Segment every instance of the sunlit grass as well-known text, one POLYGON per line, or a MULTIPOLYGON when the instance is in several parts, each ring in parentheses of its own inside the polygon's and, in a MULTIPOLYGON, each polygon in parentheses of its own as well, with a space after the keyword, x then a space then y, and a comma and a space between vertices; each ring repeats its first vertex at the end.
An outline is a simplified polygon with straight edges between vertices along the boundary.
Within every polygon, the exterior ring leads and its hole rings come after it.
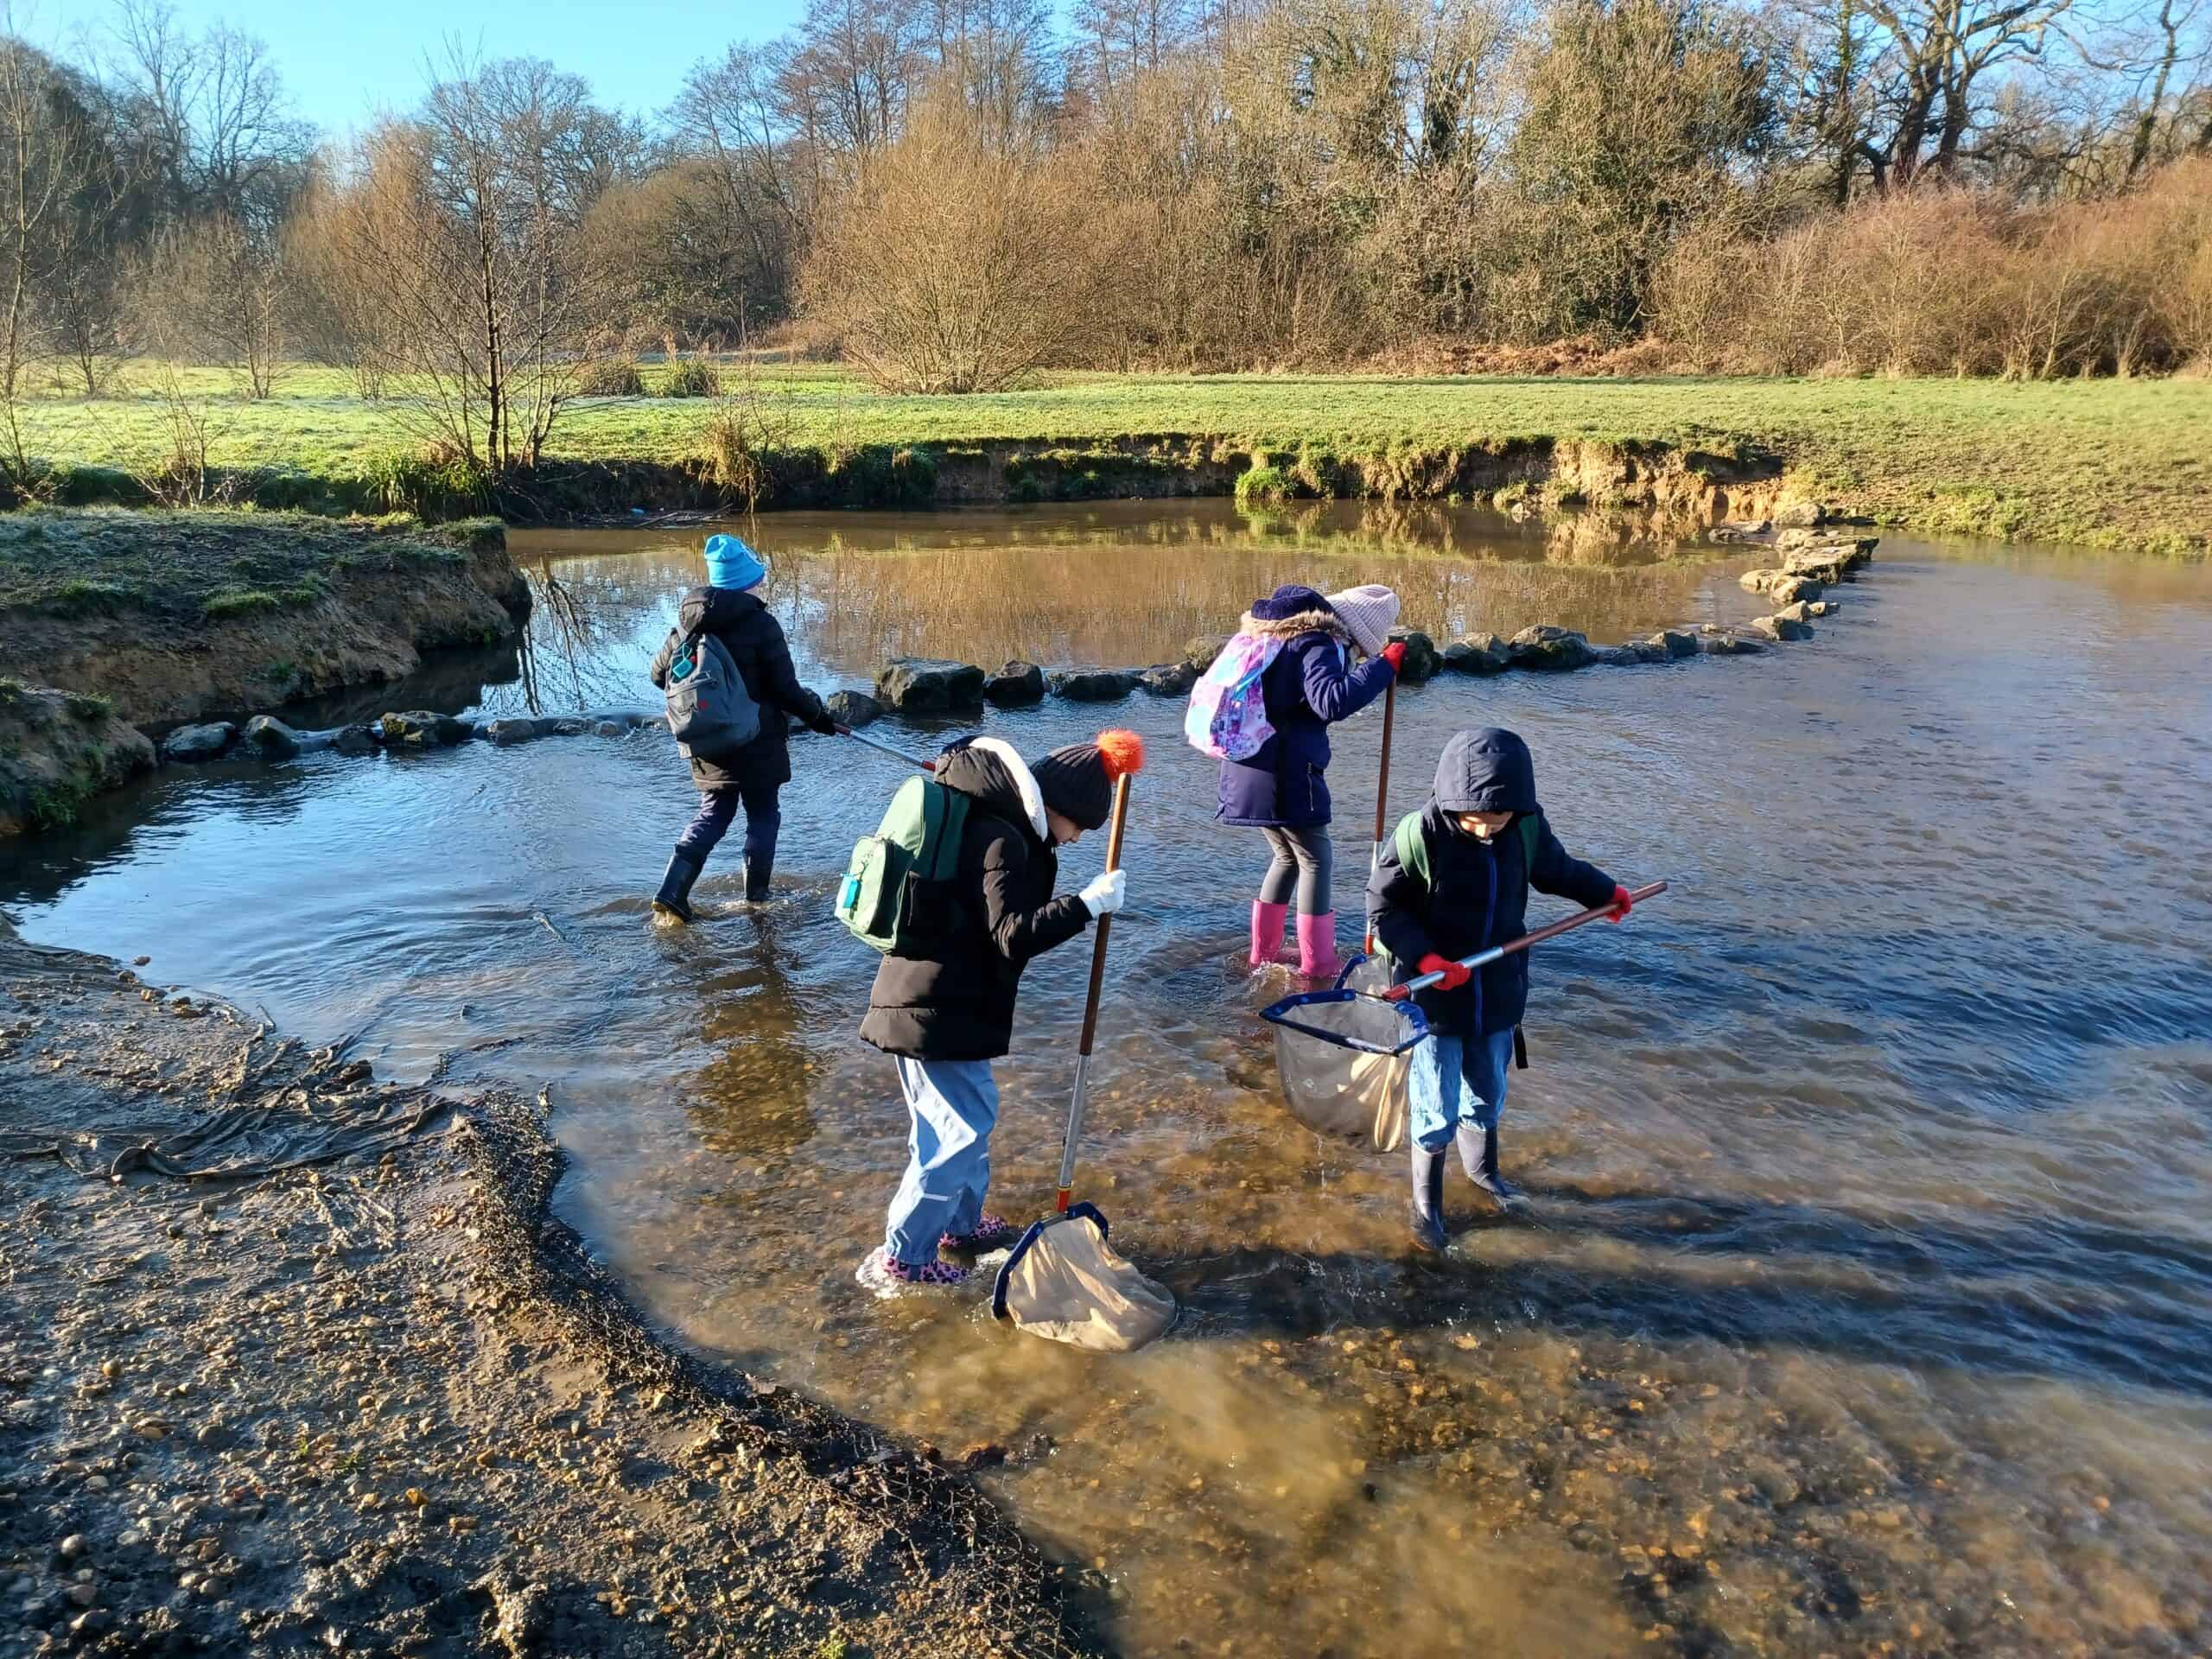
MULTIPOLYGON (((1806 492, 1928 531, 2201 552, 2212 526, 2212 380, 2107 380, 2018 384, 1980 380, 1697 378, 1394 378, 1370 376, 1052 376, 1027 391, 963 397, 878 395, 836 366, 772 364, 747 372, 722 365, 723 387, 756 395, 773 429, 792 447, 961 444, 993 441, 1078 445, 1125 436, 1204 435, 1243 448, 1350 454, 1477 448, 1535 437, 1652 442, 1725 450, 1749 445, 1782 455, 1806 492)), ((283 375, 270 399, 225 404, 213 460, 223 465, 292 467, 328 476, 359 471, 373 455, 418 442, 393 405, 365 403, 345 372, 299 365, 283 375)), ((29 405, 26 423, 33 448, 54 461, 149 466, 164 452, 168 430, 163 405, 125 372, 116 396, 95 400, 55 397, 29 405)), ((555 459, 677 461, 702 454, 711 399, 580 398, 561 413, 550 448, 555 459)), ((187 387, 227 399, 232 382, 220 370, 186 370, 187 387)), ((649 391, 667 370, 644 365, 649 391)))

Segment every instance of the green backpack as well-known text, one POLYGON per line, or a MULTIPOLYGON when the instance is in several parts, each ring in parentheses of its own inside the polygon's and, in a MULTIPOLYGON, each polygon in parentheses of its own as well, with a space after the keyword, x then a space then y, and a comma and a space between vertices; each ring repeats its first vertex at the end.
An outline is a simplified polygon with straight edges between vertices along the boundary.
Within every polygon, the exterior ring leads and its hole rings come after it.
POLYGON ((881 954, 912 956, 957 927, 961 912, 951 885, 958 869, 969 798, 931 779, 913 778, 899 785, 874 836, 857 842, 833 907, 837 917, 857 938, 881 954))
MULTIPOLYGON (((1432 886, 1429 850, 1421 830, 1421 811, 1407 814, 1397 824, 1393 837, 1395 849, 1402 868, 1416 876, 1425 888, 1432 886)), ((1517 817, 1515 825, 1522 841, 1524 860, 1524 872, 1533 869, 1541 836, 1541 814, 1529 812, 1517 817)), ((1389 953, 1376 941, 1376 955, 1385 957, 1389 953)))

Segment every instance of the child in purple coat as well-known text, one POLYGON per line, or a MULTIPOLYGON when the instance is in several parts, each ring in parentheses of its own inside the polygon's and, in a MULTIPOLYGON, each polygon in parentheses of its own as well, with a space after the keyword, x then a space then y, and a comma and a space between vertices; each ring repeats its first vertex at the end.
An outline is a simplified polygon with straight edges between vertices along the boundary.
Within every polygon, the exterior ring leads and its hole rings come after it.
POLYGON ((1294 898, 1300 974, 1331 978, 1339 971, 1332 889, 1331 802, 1325 775, 1332 754, 1326 727, 1357 713, 1388 689, 1403 660, 1404 646, 1389 641, 1400 602, 1389 588, 1370 584, 1325 596, 1312 588, 1287 584, 1253 605, 1239 627, 1243 633, 1282 639, 1284 647, 1265 671, 1261 686, 1273 734, 1249 760, 1221 762, 1218 819, 1228 824, 1262 830, 1273 857, 1252 909, 1250 963, 1256 968, 1276 961, 1282 946, 1286 918, 1294 898))

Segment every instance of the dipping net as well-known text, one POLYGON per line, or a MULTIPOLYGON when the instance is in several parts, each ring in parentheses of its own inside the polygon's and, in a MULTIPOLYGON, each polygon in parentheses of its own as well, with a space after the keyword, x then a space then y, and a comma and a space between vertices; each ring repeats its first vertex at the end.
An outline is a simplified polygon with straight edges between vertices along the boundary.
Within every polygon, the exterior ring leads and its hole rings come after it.
POLYGON ((994 1286, 993 1313, 1034 1335, 1099 1351, 1126 1351, 1141 1347, 1164 1332, 1175 1319, 1176 1305, 1171 1292, 1149 1279, 1109 1246, 1106 1220, 1092 1205, 1077 1202, 1065 1213, 1039 1221, 1029 1229, 1002 1265, 994 1286))
POLYGON ((1357 957, 1331 990, 1303 994, 1275 1003, 1262 1014, 1275 1027, 1278 1064, 1285 1100, 1294 1116, 1315 1132, 1387 1153, 1402 1146, 1408 1124, 1408 1076, 1412 1049, 1427 1036, 1427 1024, 1414 1006, 1377 1000, 1390 984, 1387 964, 1380 958, 1357 957))

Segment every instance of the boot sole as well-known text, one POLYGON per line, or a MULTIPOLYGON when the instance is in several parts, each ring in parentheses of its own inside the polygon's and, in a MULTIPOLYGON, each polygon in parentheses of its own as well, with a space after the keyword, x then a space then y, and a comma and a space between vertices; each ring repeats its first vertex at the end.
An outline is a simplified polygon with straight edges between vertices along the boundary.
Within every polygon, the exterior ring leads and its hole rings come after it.
POLYGON ((685 925, 690 925, 693 919, 692 913, 687 910, 680 910, 661 899, 656 899, 652 903, 652 911, 657 915, 668 918, 685 925))

